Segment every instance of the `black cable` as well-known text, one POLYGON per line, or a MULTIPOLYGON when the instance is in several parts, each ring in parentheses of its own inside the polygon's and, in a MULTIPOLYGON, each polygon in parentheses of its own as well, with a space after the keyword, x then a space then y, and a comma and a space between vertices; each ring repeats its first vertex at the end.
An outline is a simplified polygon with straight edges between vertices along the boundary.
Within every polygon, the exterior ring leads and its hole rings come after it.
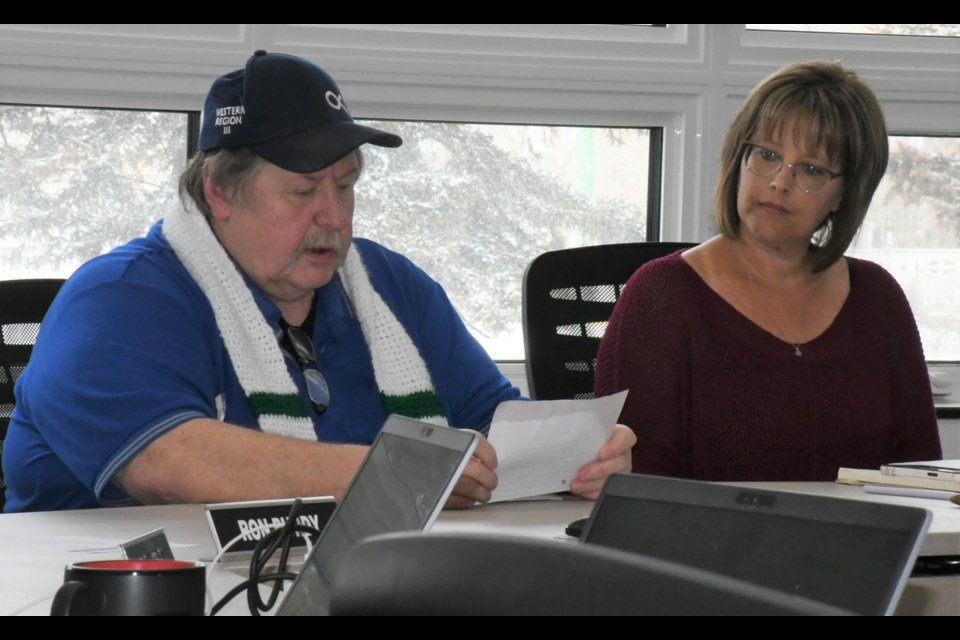
MULTIPOLYGON (((263 582, 289 580, 295 580, 298 574, 295 572, 289 572, 279 573, 260 574, 256 583, 251 579, 246 580, 229 591, 217 604, 212 607, 210 614, 212 616, 216 615, 219 611, 235 597, 252 586, 255 590, 257 583, 263 582)), ((259 616, 259 612, 250 612, 254 615, 259 616)))
POLYGON ((232 589, 211 608, 210 616, 215 615, 236 596, 246 590, 249 610, 252 616, 259 616, 261 611, 268 611, 274 607, 279 597, 284 580, 295 580, 297 573, 287 571, 287 564, 294 533, 311 534, 315 542, 321 533, 313 527, 297 524, 297 518, 302 508, 302 501, 298 498, 294 502, 283 527, 271 531, 259 540, 252 553, 249 578, 232 589), (262 572, 279 546, 282 550, 276 572, 264 574, 262 572), (260 595, 259 585, 266 582, 274 582, 266 603, 260 595))
POLYGON ((265 603, 256 585, 263 582, 262 575, 271 575, 261 573, 269 562, 277 547, 282 544, 281 555, 276 569, 276 574, 286 574, 287 564, 293 533, 304 532, 317 533, 313 528, 300 525, 294 525, 285 530, 278 530, 273 538, 261 540, 267 545, 266 549, 255 549, 251 560, 250 587, 247 592, 248 607, 252 616, 258 616, 261 611, 268 611, 274 607, 282 589, 283 579, 275 580, 267 601, 265 603))
POLYGON ((259 577, 279 545, 283 544, 281 557, 278 567, 278 572, 283 572, 286 567, 286 561, 291 540, 291 530, 296 524, 296 520, 302 508, 302 502, 298 497, 292 505, 284 526, 259 540, 253 551, 250 564, 250 573, 251 587, 247 591, 248 607, 252 616, 258 616, 260 611, 267 611, 272 607, 279 595, 280 589, 283 583, 280 579, 274 582, 268 601, 264 603, 256 585, 260 584, 259 577))

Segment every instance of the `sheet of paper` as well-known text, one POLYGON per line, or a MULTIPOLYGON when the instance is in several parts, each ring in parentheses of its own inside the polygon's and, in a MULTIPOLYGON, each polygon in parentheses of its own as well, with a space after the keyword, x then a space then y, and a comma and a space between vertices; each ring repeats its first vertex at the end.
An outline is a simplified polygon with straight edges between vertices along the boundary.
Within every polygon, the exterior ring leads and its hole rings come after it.
POLYGON ((597 452, 610 436, 628 393, 624 391, 614 395, 590 400, 511 401, 500 404, 494 415, 488 438, 497 453, 499 465, 497 471, 499 483, 490 502, 496 502, 565 491, 581 466, 595 459, 597 452))

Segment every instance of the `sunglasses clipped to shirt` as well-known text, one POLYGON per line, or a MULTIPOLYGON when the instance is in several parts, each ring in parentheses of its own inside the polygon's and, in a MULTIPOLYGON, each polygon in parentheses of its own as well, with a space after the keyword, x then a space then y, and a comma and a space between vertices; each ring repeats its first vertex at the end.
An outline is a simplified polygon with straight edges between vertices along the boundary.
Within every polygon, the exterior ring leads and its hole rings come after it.
POLYGON ((323 414, 330 405, 330 393, 328 385, 322 373, 319 369, 315 348, 311 339, 302 329, 292 326, 285 326, 285 332, 290 344, 294 356, 300 365, 305 381, 308 394, 318 413, 323 414))

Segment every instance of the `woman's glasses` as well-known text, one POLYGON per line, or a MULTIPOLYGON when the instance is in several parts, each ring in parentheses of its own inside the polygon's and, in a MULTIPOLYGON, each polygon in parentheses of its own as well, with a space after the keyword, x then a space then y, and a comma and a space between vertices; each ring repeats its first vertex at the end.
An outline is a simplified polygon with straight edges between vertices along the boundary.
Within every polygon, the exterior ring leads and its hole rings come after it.
POLYGON ((297 327, 287 326, 285 331, 293 350, 293 354, 299 363, 304 376, 308 394, 318 413, 323 414, 330 405, 330 393, 328 385, 318 366, 315 349, 312 341, 306 333, 297 327))
POLYGON ((745 167, 757 176, 768 177, 776 174, 785 166, 790 168, 797 186, 806 193, 814 193, 824 190, 832 180, 842 177, 842 173, 836 173, 816 165, 805 163, 785 164, 782 157, 778 153, 752 143, 743 142, 747 148, 745 156, 745 167))

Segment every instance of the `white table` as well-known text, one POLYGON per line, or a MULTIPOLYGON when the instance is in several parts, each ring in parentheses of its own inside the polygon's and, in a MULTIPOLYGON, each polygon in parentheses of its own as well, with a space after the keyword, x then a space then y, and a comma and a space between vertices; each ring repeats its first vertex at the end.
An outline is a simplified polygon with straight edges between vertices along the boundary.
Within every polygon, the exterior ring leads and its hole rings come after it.
MULTIPOLYGON (((72 562, 120 557, 117 544, 162 527, 177 559, 210 560, 217 552, 201 505, 178 505, 0 515, 0 615, 17 614, 48 615, 53 594, 62 582, 64 566, 72 562)), ((547 538, 562 537, 566 523, 589 513, 592 502, 577 500, 495 504, 467 511, 444 512, 434 527, 434 531, 489 531, 547 538)), ((208 582, 212 596, 217 599, 241 580, 238 573, 244 566, 235 562, 228 565, 235 571, 217 570, 211 572, 208 582)), ((238 597, 224 613, 246 613, 246 605, 243 597, 238 597)))
MULTIPOLYGON (((117 544, 160 527, 164 528, 177 559, 211 559, 216 551, 201 505, 172 505, 166 506, 0 515, 0 615, 16 614, 45 615, 49 612, 50 600, 62 581, 64 566, 70 562, 119 557, 117 544)), ((466 511, 444 512, 434 527, 434 531, 507 533, 547 539, 564 537, 565 524, 589 513, 593 503, 577 500, 494 504, 466 511)), ((923 555, 960 555, 960 508, 939 501, 866 495, 859 488, 823 483, 754 483, 749 486, 830 495, 843 498, 877 501, 929 508, 934 514, 934 521, 923 549, 923 555)), ((945 613, 960 614, 960 576, 911 579, 897 613, 918 614, 945 613)), ((209 584, 213 597, 218 598, 242 579, 231 570, 216 569, 211 573, 209 584)), ((246 610, 243 598, 239 596, 224 613, 244 614, 246 610)))

